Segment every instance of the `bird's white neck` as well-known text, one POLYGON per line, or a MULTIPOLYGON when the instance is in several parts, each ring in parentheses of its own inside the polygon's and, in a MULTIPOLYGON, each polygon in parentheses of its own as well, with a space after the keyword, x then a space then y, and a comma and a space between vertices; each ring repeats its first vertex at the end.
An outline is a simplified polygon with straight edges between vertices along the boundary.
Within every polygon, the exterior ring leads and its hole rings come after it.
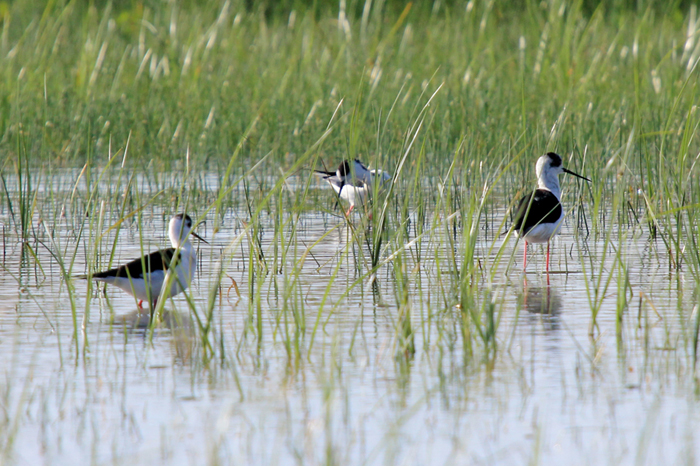
POLYGON ((186 250, 192 249, 192 246, 188 236, 185 237, 184 240, 177 234, 171 234, 170 239, 172 247, 176 249, 188 249, 186 250))
POLYGON ((187 240, 178 244, 173 243, 174 248, 186 251, 193 251, 194 249, 191 242, 187 240))
POLYGON ((556 196, 557 199, 561 200, 561 191, 558 176, 558 174, 551 172, 540 173, 540 175, 538 178, 538 189, 544 189, 549 191, 556 196))

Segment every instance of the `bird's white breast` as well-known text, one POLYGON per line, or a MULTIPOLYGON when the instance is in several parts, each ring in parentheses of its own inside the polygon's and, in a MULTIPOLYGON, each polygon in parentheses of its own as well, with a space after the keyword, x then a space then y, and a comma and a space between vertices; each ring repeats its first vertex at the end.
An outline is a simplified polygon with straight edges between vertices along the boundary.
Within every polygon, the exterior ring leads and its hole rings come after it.
POLYGON ((165 286, 163 290, 159 290, 161 294, 165 293, 165 297, 172 297, 188 288, 193 278, 196 271, 197 263, 196 253, 191 245, 188 242, 178 253, 179 255, 177 267, 169 269, 164 281, 165 286))
POLYGON ((111 276, 102 278, 94 277, 95 280, 109 284, 117 287, 140 300, 147 301, 152 300, 159 296, 166 274, 164 270, 157 270, 148 274, 147 278, 143 278, 115 277, 111 276), (150 297, 147 289, 147 285, 150 286, 150 297))
POLYGON ((556 223, 542 223, 532 227, 524 236, 518 235, 525 239, 528 243, 547 243, 554 235, 558 234, 563 219, 563 215, 556 223))
POLYGON ((338 193, 340 198, 346 201, 352 205, 361 205, 363 204, 368 190, 366 185, 359 187, 348 184, 343 185, 342 188, 334 184, 331 184, 336 192, 338 193))

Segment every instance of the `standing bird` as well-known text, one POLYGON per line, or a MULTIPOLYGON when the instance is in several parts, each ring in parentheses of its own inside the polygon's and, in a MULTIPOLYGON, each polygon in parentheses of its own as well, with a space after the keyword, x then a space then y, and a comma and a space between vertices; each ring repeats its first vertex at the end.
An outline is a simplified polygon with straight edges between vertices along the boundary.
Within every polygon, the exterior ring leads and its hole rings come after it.
MULTIPOLYGON (((197 264, 196 253, 189 240, 190 233, 205 243, 207 242, 192 231, 193 221, 187 214, 177 214, 170 220, 168 234, 173 247, 159 250, 110 270, 92 274, 92 278, 98 281, 113 285, 125 291, 139 300, 138 305, 141 309, 143 301, 150 300, 154 308, 160 296, 164 284, 168 283, 172 274, 177 274, 173 279, 167 294, 164 298, 172 297, 183 291, 189 286, 196 270, 197 264)), ((78 278, 87 279, 87 274, 78 278)))
POLYGON ((356 205, 363 205, 376 179, 379 178, 380 186, 391 178, 388 173, 380 169, 368 169, 360 160, 356 159, 352 161, 347 160, 342 162, 336 172, 331 172, 319 170, 315 170, 315 173, 321 176, 336 192, 340 198, 348 202, 351 205, 344 215, 349 216, 356 205))
POLYGON ((590 180, 567 169, 562 166, 562 159, 557 153, 549 152, 538 159, 536 166, 536 172, 538 180, 538 188, 521 199, 516 210, 513 228, 519 236, 525 240, 523 267, 524 271, 527 263, 527 243, 547 243, 546 271, 549 272, 549 240, 558 233, 564 214, 560 201, 561 193, 558 176, 561 173, 567 173, 590 182, 590 180))

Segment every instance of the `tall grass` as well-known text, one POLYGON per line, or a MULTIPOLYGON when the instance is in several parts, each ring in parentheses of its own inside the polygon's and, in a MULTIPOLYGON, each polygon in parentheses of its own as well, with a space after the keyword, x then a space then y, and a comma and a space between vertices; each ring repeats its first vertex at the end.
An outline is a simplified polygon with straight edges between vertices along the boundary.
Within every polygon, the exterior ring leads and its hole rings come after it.
MULTIPOLYGON (((584 273, 594 275, 591 292, 592 326, 614 271, 592 268, 605 262, 612 231, 625 208, 672 249, 674 264, 684 260, 683 216, 664 215, 675 208, 689 209, 695 160, 697 62, 696 17, 660 13, 656 5, 638 13, 603 5, 591 11, 585 4, 524 2, 525 16, 495 3, 453 3, 426 16, 421 6, 367 8, 356 18, 357 4, 331 18, 300 7, 280 15, 235 2, 211 3, 204 8, 170 5, 155 9, 139 5, 91 7, 78 2, 48 4, 38 21, 31 21, 38 5, 10 8, 3 16, 1 97, 5 101, 0 152, 6 154, 3 175, 13 166, 19 189, 16 199, 4 183, 6 204, 27 247, 36 200, 31 189, 39 166, 48 177, 61 168, 83 166, 88 197, 80 209, 103 228, 104 211, 92 205, 100 194, 92 176, 113 165, 115 147, 124 152, 108 194, 128 193, 114 208, 124 216, 145 206, 137 184, 122 190, 124 176, 175 200, 173 209, 202 204, 215 214, 214 231, 227 209, 245 208, 249 282, 252 328, 261 331, 259 305, 270 269, 281 270, 300 223, 281 214, 288 206, 319 205, 307 187, 301 197, 284 195, 282 180, 323 164, 334 167, 341 158, 361 157, 396 174, 386 193, 374 192, 372 232, 354 231, 362 276, 366 265, 375 273, 392 252, 412 240, 403 234, 411 225, 424 232, 433 206, 443 208, 439 222, 460 211, 452 226, 465 232, 461 237, 445 233, 446 248, 459 252, 450 257, 463 298, 486 267, 489 282, 496 280, 498 267, 490 267, 484 252, 500 261, 501 241, 487 251, 476 248, 482 228, 508 229, 492 216, 532 184, 532 163, 543 150, 559 150, 570 164, 594 178, 590 196, 575 206, 595 238, 604 238, 599 253, 585 247, 578 252, 590 264, 584 273), (260 214, 276 217, 271 264, 263 247, 260 214), (219 196, 207 198, 198 173, 218 173, 219 196), (442 178, 440 196, 430 189, 442 178), (452 196, 454 188, 474 193, 452 196), (171 182, 159 173, 174 173, 171 182)), ((623 244, 629 223, 621 222, 616 240, 623 244)))
MULTIPOLYGON (((197 377, 233 381, 241 400, 252 393, 245 376, 268 374, 271 359, 282 362, 285 380, 303 379, 312 366, 324 390, 324 427, 332 430, 332 396, 344 382, 345 366, 371 353, 363 344, 365 319, 390 323, 390 347, 399 390, 409 390, 412 369, 421 363, 443 383, 448 379, 445 360, 457 361, 452 380, 510 361, 514 334, 502 326, 521 319, 517 305, 513 320, 512 291, 522 279, 508 208, 535 184, 534 162, 544 151, 559 151, 568 167, 594 180, 590 185, 562 178, 566 239, 557 243, 552 265, 561 277, 584 277, 593 352, 607 330, 615 333, 621 360, 638 344, 648 355, 657 334, 653 293, 640 285, 639 270, 659 269, 700 280, 697 168, 698 19, 695 7, 652 5, 632 11, 622 3, 552 2, 453 2, 439 3, 349 2, 259 6, 237 1, 182 4, 51 2, 42 8, 31 2, 15 2, 1 15, 0 70, 0 142, 4 241, 21 243, 21 271, 9 270, 20 286, 35 291, 57 274, 70 307, 70 353, 77 365, 91 355, 90 327, 104 308, 113 316, 121 310, 75 285, 74 275, 108 268, 125 259, 122 248, 141 255, 158 247, 162 224, 175 212, 188 211, 212 245, 201 247, 200 271, 194 285, 178 299, 159 302, 156 317, 176 309, 193 326, 182 351, 197 377), (317 182, 312 170, 356 157, 393 175, 388 184, 374 187, 371 202, 347 219, 337 209, 338 197, 317 182), (631 248, 642 240, 649 245, 640 259, 631 248), (606 328, 608 310, 614 313, 614 328, 606 328)), ((700 323, 696 305, 679 304, 676 317, 663 313, 664 349, 679 325, 679 347, 696 363, 700 323)), ((327 435, 326 460, 339 458, 332 431, 327 435)), ((147 354, 160 330, 158 319, 150 323, 147 354)), ((42 308, 49 324, 61 335, 60 319, 42 308)), ((527 271, 540 271, 534 260, 527 271)))

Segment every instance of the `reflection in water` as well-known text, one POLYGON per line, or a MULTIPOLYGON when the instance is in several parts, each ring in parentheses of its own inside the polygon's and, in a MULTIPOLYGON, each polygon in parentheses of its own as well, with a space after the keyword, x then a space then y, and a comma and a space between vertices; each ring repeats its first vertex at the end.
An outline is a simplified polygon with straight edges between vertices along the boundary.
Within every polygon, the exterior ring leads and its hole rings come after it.
MULTIPOLYGON (((154 324, 154 330, 159 330, 164 329, 169 330, 169 338, 172 342, 172 348, 174 352, 175 361, 184 364, 191 360, 197 342, 190 316, 176 311, 163 310, 161 318, 154 324)), ((137 332, 142 333, 146 337, 150 334, 151 317, 149 311, 140 309, 122 316, 115 321, 115 326, 128 332, 137 332)))
MULTIPOLYGON (((190 333, 192 327, 192 323, 189 316, 175 311, 163 310, 161 318, 155 324, 155 328, 164 328, 172 330, 178 330, 179 332, 190 333)), ((151 322, 151 313, 147 310, 139 309, 118 318, 117 324, 129 330, 143 330, 148 329, 151 322)))
POLYGON ((558 329, 560 321, 559 315, 561 312, 561 297, 554 287, 549 284, 541 287, 537 286, 529 286, 525 280, 523 290, 522 301, 524 309, 529 313, 540 315, 545 330, 553 331, 558 329))
MULTIPOLYGON (((695 281, 681 270, 669 275, 663 242, 649 242, 646 236, 628 235, 629 243, 606 255, 607 242, 564 240, 573 247, 566 256, 568 274, 525 274, 534 286, 523 286, 521 274, 506 271, 507 261, 491 260, 486 243, 478 242, 485 276, 477 303, 491 303, 501 320, 490 324, 497 346, 483 346, 469 316, 451 308, 454 293, 464 281, 459 272, 464 237, 455 229, 449 242, 441 236, 442 225, 409 231, 413 247, 376 271, 376 281, 361 280, 371 263, 359 213, 353 217, 353 231, 339 215, 290 212, 278 228, 276 215, 260 215, 262 249, 283 273, 255 274, 249 268, 255 241, 246 241, 242 220, 249 213, 226 207, 213 246, 200 248, 202 265, 191 292, 195 309, 203 316, 209 290, 221 284, 223 303, 215 309, 214 321, 205 334, 182 300, 175 300, 151 331, 149 311, 124 314, 136 308, 125 296, 85 302, 93 298, 82 289, 74 295, 79 309, 90 303, 90 313, 77 314, 66 302, 66 288, 48 248, 35 248, 38 259, 21 265, 19 254, 8 254, 0 280, 0 349, 3 353, 2 405, 14 407, 0 416, 0 425, 12 441, 3 440, 0 463, 160 463, 207 456, 224 463, 270 463, 319 462, 383 464, 388 463, 517 463, 536 454, 542 463, 622 463, 640 457, 659 465, 673 448, 677 462, 693 463, 694 445, 700 444, 692 351, 686 315, 696 298, 682 288, 695 281), (599 271, 613 279, 608 298, 600 295, 599 334, 589 341, 588 273, 575 272, 577 262, 601 259, 599 271), (616 270, 622 263, 642 307, 622 314, 624 326, 616 333, 616 270), (400 338, 415 345, 415 356, 395 349, 400 338), (86 355, 72 361, 71 350, 86 355), (647 312, 665 319, 643 319, 647 312), (269 449, 271 436, 281 448, 269 449), (645 448, 635 457, 636 444, 645 448), (221 282, 221 266, 228 277, 221 282)), ((55 227, 56 244, 77 252, 75 269, 84 270, 95 257, 87 253, 95 247, 108 256, 115 232, 103 244, 77 239, 86 219, 70 214, 55 227)), ((142 247, 135 220, 127 241, 119 241, 118 257, 137 257, 142 247)), ((158 205, 153 214, 144 215, 144 231, 165 231, 158 205)), ((122 210, 105 206, 105 224, 119 222, 122 210)), ((7 229, 7 248, 25 241, 7 229)), ((432 224, 430 209, 419 225, 432 224)), ((409 244, 385 244, 387 252, 409 244)), ((7 219, 8 209, 0 203, 0 218, 7 219)), ((76 180, 64 183, 71 197, 76 180)), ((137 186, 162 186, 149 179, 137 186)), ((53 216, 53 201, 42 210, 53 216)), ((496 225, 505 212, 494 211, 496 225)))

